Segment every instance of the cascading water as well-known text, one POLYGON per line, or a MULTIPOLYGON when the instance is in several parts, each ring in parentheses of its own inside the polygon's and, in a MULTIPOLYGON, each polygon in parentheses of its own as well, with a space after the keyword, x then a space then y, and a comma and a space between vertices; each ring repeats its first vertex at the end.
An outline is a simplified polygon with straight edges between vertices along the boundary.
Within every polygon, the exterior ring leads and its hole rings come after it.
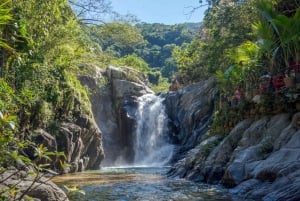
POLYGON ((102 167, 101 170, 78 173, 70 175, 64 175, 56 177, 53 181, 61 186, 64 185, 71 185, 80 186, 80 190, 84 191, 85 195, 80 194, 71 198, 75 201, 84 200, 92 200, 96 201, 109 200, 141 200, 146 201, 169 200, 183 200, 196 201, 200 200, 213 201, 217 200, 228 201, 233 200, 218 187, 186 181, 181 179, 168 178, 165 176, 169 169, 167 165, 173 154, 174 145, 168 144, 168 129, 167 122, 168 120, 163 102, 163 98, 150 94, 140 97, 137 102, 134 98, 134 104, 124 104, 123 106, 124 114, 122 125, 125 127, 131 125, 124 133, 124 147, 120 147, 120 161, 114 163, 114 167, 102 167), (132 154, 128 158, 131 160, 122 160, 128 153, 132 154), (131 148, 129 152, 125 152, 127 148, 131 148), (128 122, 133 124, 127 124, 128 122))
POLYGON ((151 166, 162 166, 166 164, 171 158, 173 153, 173 146, 168 141, 167 132, 168 134, 167 121, 167 116, 165 112, 165 108, 163 104, 163 98, 152 94, 147 94, 138 98, 139 104, 136 115, 137 122, 137 126, 135 135, 134 148, 135 157, 134 158, 134 165, 151 166))

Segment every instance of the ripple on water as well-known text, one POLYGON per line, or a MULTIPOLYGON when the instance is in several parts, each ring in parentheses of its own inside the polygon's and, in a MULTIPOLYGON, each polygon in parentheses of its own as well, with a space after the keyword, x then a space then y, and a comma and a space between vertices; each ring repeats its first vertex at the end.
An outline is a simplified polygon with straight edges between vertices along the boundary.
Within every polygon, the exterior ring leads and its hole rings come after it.
POLYGON ((78 185, 80 189, 85 191, 85 195, 74 195, 72 200, 101 201, 203 201, 231 201, 231 198, 219 187, 196 183, 179 179, 169 179, 162 175, 168 170, 165 168, 148 168, 142 167, 136 168, 109 168, 97 171, 93 171, 64 175, 55 178, 52 180, 60 186, 65 185, 78 185))

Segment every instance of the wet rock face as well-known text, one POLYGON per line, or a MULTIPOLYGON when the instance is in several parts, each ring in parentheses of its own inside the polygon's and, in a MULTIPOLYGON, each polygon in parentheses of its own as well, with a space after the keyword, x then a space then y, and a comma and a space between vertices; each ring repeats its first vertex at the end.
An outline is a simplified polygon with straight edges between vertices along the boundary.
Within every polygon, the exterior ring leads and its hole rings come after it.
POLYGON ((114 150, 118 150, 118 144, 112 139, 118 139, 119 134, 118 131, 118 127, 117 114, 114 109, 114 105, 111 86, 108 79, 106 74, 107 74, 105 70, 96 69, 94 76, 82 75, 78 76, 80 81, 82 85, 86 86, 90 92, 90 99, 94 118, 97 125, 100 129, 102 134, 102 138, 103 148, 105 152, 105 157, 104 162, 112 158, 116 158, 118 153, 114 150))
POLYGON ((198 83, 184 88, 174 92, 170 92, 164 95, 165 97, 166 112, 170 118, 170 122, 169 126, 171 131, 171 137, 174 143, 177 143, 180 147, 180 148, 175 156, 175 160, 182 158, 187 151, 199 144, 202 140, 203 135, 208 131, 213 109, 213 101, 214 97, 217 92, 214 79, 209 79, 209 80, 198 83))
POLYGON ((118 158, 120 163, 124 162, 128 164, 130 164, 134 162, 134 145, 133 143, 134 135, 136 128, 136 124, 137 120, 135 115, 138 104, 134 97, 129 97, 124 99, 121 107, 120 108, 118 117, 120 138, 120 143, 118 149, 122 151, 119 153, 118 158))
POLYGON ((92 110, 97 124, 101 130, 103 137, 103 145, 105 152, 105 158, 101 165, 107 165, 109 166, 114 165, 127 164, 133 162, 133 154, 132 135, 134 132, 136 125, 135 113, 137 108, 137 97, 141 96, 148 93, 153 93, 149 88, 147 78, 141 73, 132 69, 124 67, 119 67, 110 66, 106 70, 99 73, 94 73, 99 76, 92 77, 90 76, 80 76, 80 80, 83 85, 86 85, 92 92, 90 98, 92 105, 92 110))

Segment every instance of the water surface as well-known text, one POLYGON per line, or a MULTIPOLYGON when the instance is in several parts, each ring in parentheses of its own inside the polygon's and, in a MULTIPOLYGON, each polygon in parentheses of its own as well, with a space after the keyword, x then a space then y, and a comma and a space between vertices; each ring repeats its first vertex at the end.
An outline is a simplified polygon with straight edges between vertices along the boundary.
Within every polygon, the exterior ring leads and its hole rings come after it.
POLYGON ((76 186, 85 191, 85 195, 74 198, 71 200, 102 201, 230 201, 232 200, 228 194, 220 187, 203 184, 199 184, 181 179, 171 179, 164 176, 168 169, 167 167, 162 168, 146 167, 125 167, 121 168, 105 168, 95 171, 88 171, 80 173, 69 174, 56 177, 52 180, 59 185, 76 186))

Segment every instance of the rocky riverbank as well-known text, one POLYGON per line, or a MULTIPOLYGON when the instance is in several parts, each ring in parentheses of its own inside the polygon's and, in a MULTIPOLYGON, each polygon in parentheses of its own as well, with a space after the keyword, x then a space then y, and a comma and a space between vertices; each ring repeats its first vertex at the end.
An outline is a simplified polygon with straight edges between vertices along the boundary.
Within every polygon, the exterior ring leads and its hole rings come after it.
POLYGON ((213 97, 214 91, 207 94, 195 95, 201 91, 212 91, 212 85, 208 85, 212 81, 207 81, 194 88, 194 92, 182 93, 189 88, 185 88, 175 93, 177 95, 168 95, 171 97, 176 96, 181 97, 171 101, 167 99, 167 108, 176 105, 177 108, 168 111, 180 111, 177 113, 171 113, 171 117, 176 115, 181 117, 179 120, 173 119, 174 125, 176 132, 180 136, 185 136, 180 138, 181 144, 185 146, 180 148, 176 158, 180 159, 175 164, 169 174, 169 176, 174 177, 184 178, 198 182, 204 182, 212 184, 221 184, 229 188, 231 193, 238 195, 243 200, 259 200, 272 201, 287 200, 292 201, 300 200, 300 145, 299 118, 299 113, 282 113, 275 115, 266 115, 257 119, 253 118, 249 118, 241 121, 235 126, 227 136, 209 136, 208 129, 209 124, 205 116, 209 117, 212 113, 207 111, 207 104, 205 109, 200 107, 206 106, 197 103, 213 101, 213 97), (204 124, 208 128, 199 133, 199 130, 204 124), (195 116, 200 111, 205 111, 201 117, 195 116), (183 107, 179 105, 184 103, 185 97, 189 100, 183 107), (189 94, 193 94, 195 99, 189 98, 189 94), (177 101, 179 104, 172 104, 177 101))

